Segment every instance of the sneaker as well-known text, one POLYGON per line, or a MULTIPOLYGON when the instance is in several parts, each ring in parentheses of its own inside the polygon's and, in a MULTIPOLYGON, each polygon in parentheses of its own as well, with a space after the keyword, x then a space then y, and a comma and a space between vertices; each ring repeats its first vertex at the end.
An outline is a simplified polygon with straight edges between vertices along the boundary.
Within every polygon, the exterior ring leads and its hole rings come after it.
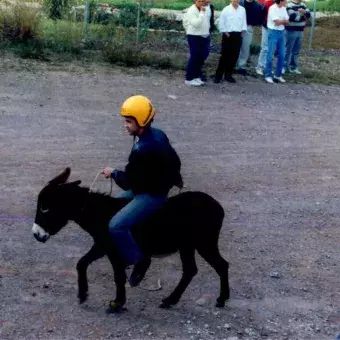
POLYGON ((293 69, 292 68, 291 73, 295 74, 300 75, 303 73, 297 69, 293 69))
POLYGON ((200 86, 202 85, 201 82, 197 82, 196 79, 192 79, 194 80, 185 80, 185 84, 189 86, 200 86))
POLYGON ((272 77, 265 77, 265 81, 268 83, 273 84, 274 82, 272 77))
POLYGON ((145 257, 137 263, 135 265, 129 280, 130 285, 133 287, 134 287, 138 286, 145 276, 146 273, 151 263, 151 259, 147 257, 145 257))
POLYGON ((204 83, 200 78, 197 78, 193 80, 196 81, 198 83, 200 83, 200 85, 203 85, 204 83))
POLYGON ((274 79, 279 82, 281 83, 285 83, 286 81, 281 77, 283 76, 280 77, 274 76, 274 79))
POLYGON ((261 76, 265 75, 264 74, 263 70, 258 68, 256 68, 256 73, 261 76))

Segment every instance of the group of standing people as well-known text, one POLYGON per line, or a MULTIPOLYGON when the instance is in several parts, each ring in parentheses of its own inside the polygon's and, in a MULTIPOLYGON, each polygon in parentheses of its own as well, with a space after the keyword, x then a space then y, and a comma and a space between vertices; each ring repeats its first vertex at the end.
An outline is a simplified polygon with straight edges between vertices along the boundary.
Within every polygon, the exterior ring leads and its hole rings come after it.
MULTIPOLYGON (((302 0, 293 0, 287 4, 286 0, 265 0, 261 3, 254 0, 230 0, 230 4, 223 9, 220 15, 218 27, 221 34, 221 54, 214 78, 214 83, 220 83, 223 79, 234 84, 235 80, 232 75, 235 69, 240 73, 246 75, 246 64, 250 54, 250 49, 253 38, 253 27, 262 26, 261 50, 256 68, 256 73, 264 77, 265 81, 269 83, 279 82, 284 83, 285 81, 282 76, 285 72, 291 72, 297 74, 301 74, 298 68, 298 57, 300 52, 304 29, 307 21, 310 17, 310 11, 302 0), (272 71, 272 63, 275 53, 277 57, 277 63, 274 77, 272 71)), ((206 76, 203 71, 203 66, 210 53, 211 35, 215 29, 214 8, 209 0, 195 0, 184 16, 183 23, 187 36, 190 52, 185 79, 185 84, 192 86, 202 86, 207 80, 206 76)))

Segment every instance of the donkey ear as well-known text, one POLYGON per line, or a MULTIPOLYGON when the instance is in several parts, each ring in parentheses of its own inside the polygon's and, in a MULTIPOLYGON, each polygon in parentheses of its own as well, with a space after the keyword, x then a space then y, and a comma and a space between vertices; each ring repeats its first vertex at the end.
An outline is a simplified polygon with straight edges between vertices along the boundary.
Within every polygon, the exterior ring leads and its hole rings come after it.
POLYGON ((71 171, 70 167, 67 167, 62 173, 53 179, 48 183, 51 185, 57 185, 66 183, 70 175, 71 171))

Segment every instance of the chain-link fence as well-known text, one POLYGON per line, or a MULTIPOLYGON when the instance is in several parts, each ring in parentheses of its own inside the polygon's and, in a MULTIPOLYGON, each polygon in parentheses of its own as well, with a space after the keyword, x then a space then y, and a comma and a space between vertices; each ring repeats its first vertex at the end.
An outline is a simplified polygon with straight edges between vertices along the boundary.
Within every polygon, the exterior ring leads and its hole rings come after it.
MULTIPOLYGON (((104 4, 96 0, 84 0, 85 2, 70 0, 46 0, 38 2, 31 0, 0 0, 0 34, 0 44, 23 42, 28 54, 33 53, 67 53, 88 55, 99 52, 106 60, 131 66, 146 65, 153 65, 161 67, 167 67, 184 68, 188 54, 188 45, 182 23, 182 18, 186 9, 192 4, 191 0, 179 0, 165 1, 161 4, 155 0, 146 0, 139 2, 128 1, 104 4), (177 8, 171 10, 163 7, 177 8), (164 8, 154 8, 160 5, 164 8)), ((210 59, 219 53, 220 43, 219 32, 214 32, 212 42, 212 53, 210 59)), ((255 31, 252 50, 255 54, 259 51, 260 29, 255 31)), ((226 5, 224 0, 213 1, 216 9, 220 10, 226 5)), ((312 47, 313 31, 307 31, 310 36, 309 47, 312 47)))

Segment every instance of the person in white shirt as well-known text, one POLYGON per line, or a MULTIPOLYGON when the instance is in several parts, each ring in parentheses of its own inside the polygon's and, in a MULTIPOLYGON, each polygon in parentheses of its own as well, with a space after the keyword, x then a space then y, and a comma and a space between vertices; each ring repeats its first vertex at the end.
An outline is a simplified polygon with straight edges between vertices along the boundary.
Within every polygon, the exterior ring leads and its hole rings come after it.
POLYGON ((225 7, 220 14, 219 25, 219 30, 222 35, 221 55, 215 75, 214 83, 220 83, 223 77, 229 82, 235 83, 235 80, 232 76, 232 74, 239 56, 241 44, 242 44, 242 35, 246 32, 247 28, 246 13, 244 7, 239 6, 239 0, 231 0, 231 4, 225 7))
POLYGON ((278 82, 284 83, 285 81, 282 77, 282 70, 284 65, 285 53, 285 26, 288 22, 289 18, 286 8, 286 0, 275 0, 273 5, 269 8, 267 21, 268 33, 268 49, 266 62, 265 75, 265 81, 269 83, 274 83, 274 79, 278 82), (274 55, 277 50, 277 62, 275 75, 273 81, 272 74, 272 62, 274 55))
POLYGON ((202 68, 206 58, 209 53, 210 43, 210 24, 209 19, 205 12, 206 10, 205 5, 204 7, 205 0, 195 0, 195 3, 188 9, 183 18, 183 23, 187 36, 189 46, 190 54, 186 71, 185 84, 192 86, 200 86, 204 84, 201 78, 202 76, 202 68))

